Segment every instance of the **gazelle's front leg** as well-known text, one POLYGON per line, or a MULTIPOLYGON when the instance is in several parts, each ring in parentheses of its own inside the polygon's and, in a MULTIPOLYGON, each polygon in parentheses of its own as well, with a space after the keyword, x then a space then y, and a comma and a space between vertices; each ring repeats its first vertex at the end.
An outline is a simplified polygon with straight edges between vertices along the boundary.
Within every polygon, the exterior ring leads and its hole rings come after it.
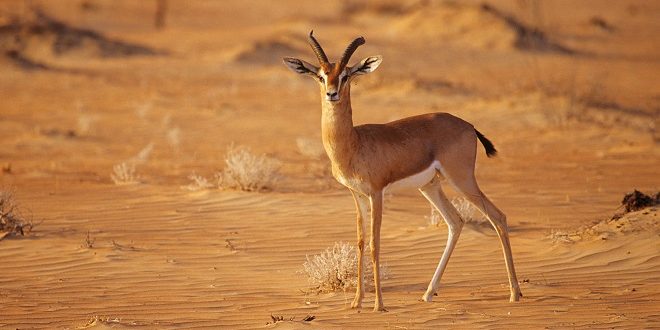
POLYGON ((357 236, 358 258, 357 262, 358 272, 357 270, 358 277, 356 293, 353 303, 351 305, 352 308, 357 308, 361 307, 362 299, 364 295, 364 283, 363 260, 365 242, 364 241, 364 219, 369 218, 369 201, 368 197, 352 190, 351 192, 355 201, 357 212, 357 236))
POLYGON ((374 311, 385 311, 385 310, 382 300, 382 295, 380 281, 379 253, 380 251, 380 231, 382 218, 382 214, 383 192, 381 191, 370 194, 371 208, 371 229, 370 246, 373 268, 374 284, 375 292, 374 311))
POLYGON ((464 223, 456 209, 455 209, 442 190, 439 182, 437 178, 419 190, 443 217, 448 227, 448 232, 447 243, 444 252, 425 293, 422 299, 427 302, 431 302, 439 286, 440 280, 445 270, 450 257, 458 240, 464 223))

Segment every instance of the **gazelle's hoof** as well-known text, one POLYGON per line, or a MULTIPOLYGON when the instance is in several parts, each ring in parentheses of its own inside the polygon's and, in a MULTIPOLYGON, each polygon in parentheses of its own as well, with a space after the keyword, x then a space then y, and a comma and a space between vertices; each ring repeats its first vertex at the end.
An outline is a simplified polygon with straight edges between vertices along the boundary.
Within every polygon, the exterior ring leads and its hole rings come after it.
POLYGON ((352 310, 353 309, 360 308, 362 307, 361 301, 355 300, 354 300, 351 305, 352 310))
POLYGON ((510 298, 510 302, 518 302, 523 295, 522 294, 519 290, 518 291, 511 294, 510 298))
POLYGON ((384 307, 383 305, 376 305, 374 308, 374 312, 387 312, 387 311, 384 307))
POLYGON ((427 292, 423 295, 422 299, 423 301, 428 302, 432 302, 432 301, 434 294, 432 293, 427 292))

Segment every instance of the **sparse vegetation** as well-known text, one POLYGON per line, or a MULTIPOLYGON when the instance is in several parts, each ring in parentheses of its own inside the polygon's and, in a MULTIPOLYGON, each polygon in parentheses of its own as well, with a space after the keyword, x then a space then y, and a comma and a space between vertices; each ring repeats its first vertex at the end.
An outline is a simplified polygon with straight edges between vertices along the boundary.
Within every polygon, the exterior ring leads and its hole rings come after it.
MULTIPOLYGON (((271 321, 267 322, 266 325, 275 324, 279 322, 289 321, 290 322, 296 322, 295 317, 285 318, 284 316, 280 315, 276 315, 270 314, 271 321)), ((299 321, 302 322, 309 322, 313 321, 316 317, 308 314, 299 321)))
MULTIPOLYGON (((358 282, 357 269, 358 260, 356 250, 352 245, 342 242, 336 242, 333 247, 327 249, 320 254, 306 257, 306 261, 303 265, 303 273, 308 276, 308 280, 313 289, 319 292, 328 292, 345 291, 350 288, 356 287, 358 282)), ((373 282, 373 273, 370 258, 365 256, 363 268, 365 285, 368 285, 373 282)), ((380 269, 381 279, 385 279, 389 277, 390 273, 388 268, 381 264, 380 269)))
POLYGON ((112 317, 95 315, 90 318, 85 324, 76 329, 101 328, 120 328, 134 326, 139 326, 143 327, 147 325, 147 324, 137 321, 129 321, 123 320, 118 317, 112 317))
POLYGON ((135 184, 139 183, 139 177, 136 173, 136 166, 134 162, 123 162, 113 166, 113 172, 111 175, 113 182, 117 185, 124 185, 135 184))
POLYGON ((17 205, 14 200, 13 195, 10 191, 0 191, 0 240, 8 236, 24 236, 30 233, 34 226, 33 222, 26 219, 21 215, 17 205))
POLYGON ((188 178, 192 182, 182 188, 189 190, 190 191, 199 191, 212 188, 214 185, 208 181, 208 179, 193 172, 192 174, 188 176, 188 178))
MULTIPOLYGON (((452 205, 454 206, 465 223, 480 224, 486 223, 488 221, 479 210, 466 199, 462 197, 456 197, 451 200, 452 205)), ((442 219, 442 215, 433 207, 431 207, 431 214, 428 218, 430 224, 436 226, 440 224, 442 219)))
POLYGON ((459 213, 461 217, 466 223, 470 223, 479 224, 487 222, 487 220, 479 210, 471 203, 467 199, 460 197, 451 199, 451 203, 456 209, 459 213))
POLYGON ((181 129, 178 127, 173 127, 175 128, 168 129, 166 133, 166 137, 167 141, 172 148, 177 149, 178 149, 181 143, 181 129))
POLYGON ((222 189, 236 189, 246 191, 259 191, 272 189, 279 178, 279 174, 280 162, 265 155, 255 155, 246 147, 242 146, 236 147, 231 145, 227 153, 225 159, 225 166, 224 170, 217 174, 218 186, 222 189))
POLYGON ((77 119, 77 131, 78 135, 83 135, 81 136, 87 135, 91 133, 93 129, 93 125, 97 120, 97 118, 91 115, 85 114, 80 114, 77 119))
POLYGON ((91 249, 94 248, 94 244, 96 240, 96 239, 92 237, 89 230, 88 229, 84 243, 84 247, 91 249))
POLYGON ((154 143, 152 142, 145 146, 136 156, 131 159, 131 162, 136 163, 145 163, 148 159, 150 156, 152 152, 154 147, 154 143))
POLYGON ((135 105, 135 112, 138 117, 142 120, 147 120, 147 117, 153 108, 153 102, 151 101, 146 101, 135 105))
POLYGON ((232 239, 226 238, 225 241, 225 247, 229 249, 232 252, 236 252, 237 250, 237 249, 232 242, 232 239))
POLYGON ((325 153, 323 146, 318 140, 314 139, 300 137, 296 139, 296 143, 299 152, 303 155, 313 159, 320 159, 325 153))
POLYGON ((113 182, 117 185, 128 185, 140 183, 140 176, 136 172, 136 168, 137 164, 141 164, 146 162, 152 153, 154 146, 153 142, 145 146, 138 154, 127 161, 117 164, 113 166, 113 172, 111 175, 113 182))
POLYGON ((112 240, 112 243, 113 249, 120 251, 142 251, 143 249, 135 247, 136 246, 131 245, 127 245, 121 244, 117 242, 114 240, 112 240))

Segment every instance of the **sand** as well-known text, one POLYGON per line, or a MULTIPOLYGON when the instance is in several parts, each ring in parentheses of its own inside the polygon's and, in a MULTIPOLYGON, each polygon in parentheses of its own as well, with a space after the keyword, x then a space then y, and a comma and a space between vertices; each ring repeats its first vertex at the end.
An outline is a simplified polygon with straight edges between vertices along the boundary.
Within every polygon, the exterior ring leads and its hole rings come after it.
MULTIPOLYGON (((657 38, 659 5, 647 2, 554 1, 550 2, 490 1, 497 14, 475 2, 422 2, 415 4, 338 2, 320 7, 312 2, 281 1, 276 4, 239 1, 170 3, 165 29, 153 28, 154 2, 122 1, 57 1, 33 1, 47 16, 80 30, 67 49, 56 32, 38 33, 28 30, 21 53, 12 52, 11 32, 0 30, 0 141, 1 186, 12 191, 24 214, 38 224, 28 236, 0 239, 0 328, 400 328, 659 328, 660 252, 657 207, 630 214, 619 223, 607 222, 619 209, 623 195, 635 189, 649 193, 658 191, 660 82, 660 44, 657 38), (524 298, 510 304, 506 272, 498 238, 488 226, 466 226, 432 304, 420 301, 445 246, 447 227, 429 225, 430 206, 415 190, 386 196, 381 257, 391 276, 382 282, 386 313, 372 312, 373 293, 367 292, 362 310, 349 309, 354 292, 313 293, 301 268, 307 255, 317 254, 339 241, 355 243, 355 208, 349 192, 330 177, 328 158, 299 150, 296 141, 320 141, 320 106, 316 84, 291 73, 281 63, 281 55, 315 59, 304 39, 312 27, 331 58, 337 57, 352 38, 362 34, 368 42, 355 53, 353 61, 380 53, 385 59, 379 70, 357 81, 352 94, 355 124, 379 123, 427 112, 449 112, 470 121, 496 145, 500 155, 490 160, 478 149, 477 177, 484 192, 507 214, 515 262, 524 298), (223 169, 225 153, 233 143, 281 161, 281 178, 271 191, 247 192, 211 188, 193 192, 185 188, 193 172, 215 184, 214 174, 223 169), (114 165, 134 161, 138 184, 115 185, 111 177, 114 165), (154 54, 117 52, 114 42, 141 47, 154 54), (536 43, 519 43, 520 31, 543 31, 536 43), (562 240, 556 233, 570 233, 574 239, 562 240), (86 29, 98 33, 103 39, 79 32, 86 29), (271 315, 285 319, 274 324, 271 315)), ((0 4, 0 25, 9 25, 14 14, 29 22, 36 19, 22 3, 4 2, 0 4)))

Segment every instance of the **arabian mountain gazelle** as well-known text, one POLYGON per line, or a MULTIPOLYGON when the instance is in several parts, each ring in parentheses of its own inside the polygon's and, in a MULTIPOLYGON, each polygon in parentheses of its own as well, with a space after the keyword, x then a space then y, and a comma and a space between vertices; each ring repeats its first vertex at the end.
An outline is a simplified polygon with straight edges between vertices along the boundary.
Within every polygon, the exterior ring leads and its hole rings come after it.
POLYGON ((362 36, 351 42, 338 63, 330 63, 319 43, 310 31, 308 40, 319 61, 319 67, 297 58, 285 57, 283 62, 294 72, 312 77, 319 83, 322 102, 322 138, 324 147, 331 162, 333 176, 352 193, 357 210, 358 277, 356 295, 351 307, 360 307, 364 293, 362 261, 364 250, 364 219, 371 217, 370 249, 373 266, 375 293, 374 311, 384 311, 379 272, 379 247, 384 191, 392 186, 415 187, 441 213, 448 226, 448 240, 443 254, 423 298, 427 302, 431 301, 465 222, 441 190, 441 182, 447 180, 474 205, 486 215, 498 234, 504 254, 510 286, 510 301, 518 301, 521 294, 515 273, 505 214, 494 205, 479 188, 474 175, 477 141, 481 141, 489 157, 497 154, 493 144, 468 122, 446 113, 432 113, 410 117, 384 124, 370 124, 353 126, 350 93, 350 83, 354 78, 374 71, 382 62, 381 56, 369 56, 353 66, 346 65, 357 48, 366 42, 362 36))

